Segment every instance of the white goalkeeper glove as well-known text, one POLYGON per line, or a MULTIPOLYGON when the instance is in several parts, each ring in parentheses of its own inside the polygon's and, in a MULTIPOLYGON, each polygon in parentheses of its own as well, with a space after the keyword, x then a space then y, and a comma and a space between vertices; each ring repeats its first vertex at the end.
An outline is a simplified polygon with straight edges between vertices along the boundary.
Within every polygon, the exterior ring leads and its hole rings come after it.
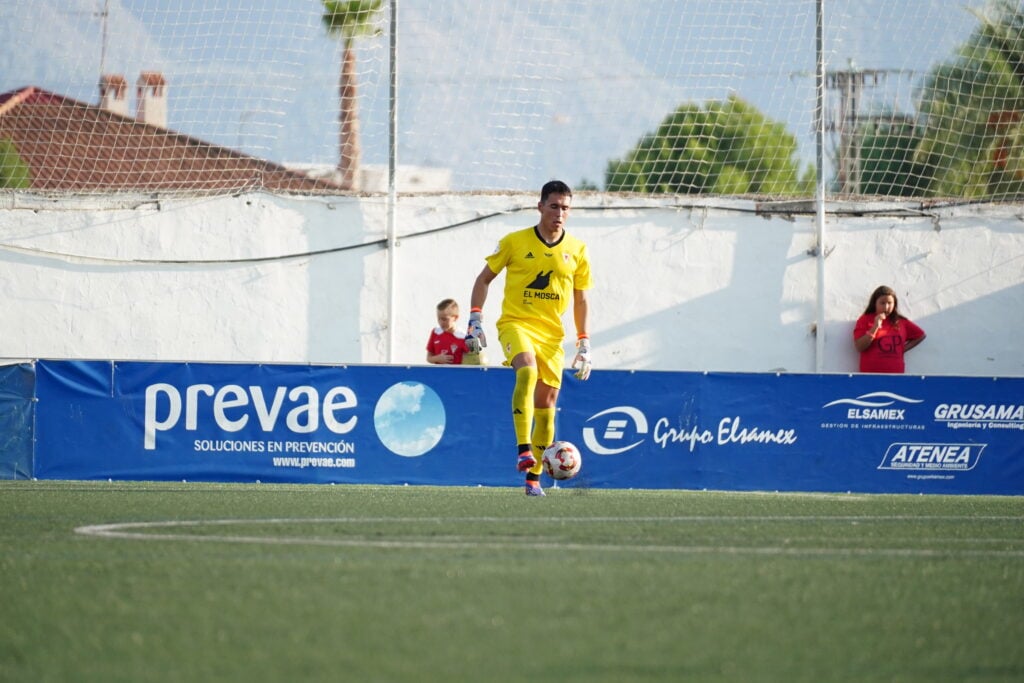
POLYGON ((583 381, 587 380, 590 375, 592 366, 591 359, 591 351, 589 337, 582 337, 578 339, 576 346, 577 352, 572 364, 572 369, 576 370, 575 377, 583 381))
POLYGON ((477 353, 483 348, 487 346, 486 338, 482 326, 482 311, 476 310, 470 313, 465 342, 470 353, 477 353))

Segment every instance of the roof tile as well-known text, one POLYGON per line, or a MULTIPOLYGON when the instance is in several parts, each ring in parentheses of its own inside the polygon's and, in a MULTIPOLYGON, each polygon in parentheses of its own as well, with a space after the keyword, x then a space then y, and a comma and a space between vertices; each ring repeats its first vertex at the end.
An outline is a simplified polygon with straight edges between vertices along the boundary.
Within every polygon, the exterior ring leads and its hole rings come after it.
POLYGON ((313 179, 283 166, 128 117, 32 86, 0 94, 0 139, 10 139, 31 172, 31 189, 39 191, 70 192, 186 192, 202 194, 262 189, 275 192, 298 193, 341 193, 343 188, 327 180, 313 179))

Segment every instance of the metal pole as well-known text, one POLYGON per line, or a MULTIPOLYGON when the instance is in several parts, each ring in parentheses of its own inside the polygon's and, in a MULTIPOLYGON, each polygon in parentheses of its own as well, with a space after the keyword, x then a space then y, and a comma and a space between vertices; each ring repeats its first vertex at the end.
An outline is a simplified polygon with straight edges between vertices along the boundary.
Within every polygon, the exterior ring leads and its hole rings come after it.
POLYGON ((103 78, 106 68, 106 58, 108 34, 109 0, 104 0, 103 9, 101 15, 101 48, 99 74, 100 85, 102 86, 103 78))
POLYGON ((398 37, 397 30, 398 0, 390 0, 390 44, 389 137, 387 232, 389 285, 388 300, 388 329, 387 362, 391 364, 394 360, 395 333, 396 323, 395 319, 396 285, 396 250, 398 243, 396 235, 397 183, 396 179, 398 166, 397 151, 398 104, 398 77, 397 56, 398 37))
POLYGON ((816 229, 817 289, 815 337, 815 372, 822 372, 824 365, 825 335, 825 292, 826 288, 825 253, 825 207, 826 177, 824 165, 825 107, 825 78, 826 68, 824 48, 824 23, 825 17, 824 0, 816 0, 816 56, 817 60, 816 79, 816 229))

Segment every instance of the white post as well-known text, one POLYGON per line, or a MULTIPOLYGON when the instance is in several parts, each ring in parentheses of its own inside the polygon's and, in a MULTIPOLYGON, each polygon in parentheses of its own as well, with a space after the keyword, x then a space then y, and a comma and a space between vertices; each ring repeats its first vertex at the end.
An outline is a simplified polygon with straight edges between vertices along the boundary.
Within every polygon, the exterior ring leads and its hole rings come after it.
POLYGON ((817 282, 815 344, 815 372, 822 372, 824 365, 825 335, 825 300, 826 280, 825 261, 826 257, 825 238, 825 209, 826 177, 824 165, 825 107, 825 79, 826 67, 824 45, 824 0, 816 0, 816 53, 817 58, 816 81, 816 232, 817 244, 816 248, 817 282))
POLYGON ((394 359, 395 334, 396 324, 395 316, 396 286, 396 250, 398 243, 396 236, 397 182, 398 161, 397 156, 398 100, 398 86, 397 49, 398 39, 397 30, 398 0, 390 0, 390 77, 389 110, 389 143, 387 231, 389 284, 388 299, 388 329, 387 360, 390 364, 394 359))

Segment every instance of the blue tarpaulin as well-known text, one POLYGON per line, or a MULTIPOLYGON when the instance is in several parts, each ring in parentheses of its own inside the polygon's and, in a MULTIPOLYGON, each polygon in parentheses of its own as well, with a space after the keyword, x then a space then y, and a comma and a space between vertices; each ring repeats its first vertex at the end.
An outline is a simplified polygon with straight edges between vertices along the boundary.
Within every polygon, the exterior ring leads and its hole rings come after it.
POLYGON ((32 469, 32 447, 34 404, 33 398, 34 382, 34 373, 31 363, 0 366, 0 479, 18 479, 31 477, 32 469))

